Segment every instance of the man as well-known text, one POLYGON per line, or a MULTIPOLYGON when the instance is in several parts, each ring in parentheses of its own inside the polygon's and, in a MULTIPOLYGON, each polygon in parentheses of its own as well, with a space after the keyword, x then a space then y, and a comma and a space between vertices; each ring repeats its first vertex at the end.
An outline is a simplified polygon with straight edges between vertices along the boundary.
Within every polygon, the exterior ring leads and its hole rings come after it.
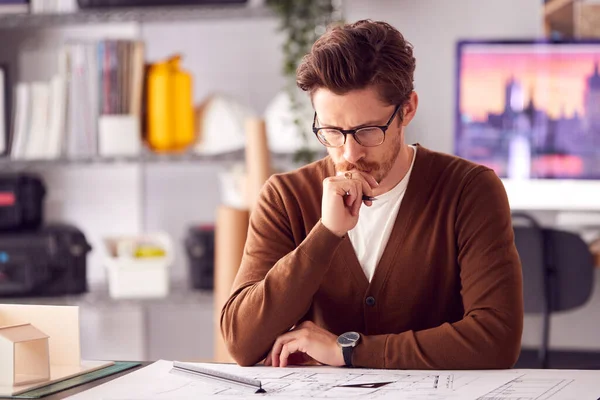
POLYGON ((461 369, 510 368, 519 356, 523 317, 521 265, 514 245, 509 205, 501 182, 492 170, 449 155, 434 152, 419 145, 409 146, 404 143, 404 131, 415 115, 419 99, 413 89, 414 59, 411 46, 396 29, 383 22, 361 21, 330 30, 318 40, 297 70, 297 84, 310 95, 316 112, 313 127, 317 139, 328 148, 328 157, 289 173, 272 176, 263 188, 251 220, 242 262, 229 299, 222 310, 221 329, 231 355, 240 365, 252 365, 264 359, 267 365, 284 366, 309 360, 325 365, 411 369, 461 369))

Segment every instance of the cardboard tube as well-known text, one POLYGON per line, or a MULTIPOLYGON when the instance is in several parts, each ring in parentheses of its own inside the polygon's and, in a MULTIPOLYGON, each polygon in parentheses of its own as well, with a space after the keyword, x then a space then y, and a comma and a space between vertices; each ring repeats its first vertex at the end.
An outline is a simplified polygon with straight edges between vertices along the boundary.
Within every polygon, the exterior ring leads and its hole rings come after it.
POLYGON ((246 157, 247 179, 246 186, 248 203, 251 212, 257 200, 262 187, 271 174, 271 169, 270 156, 267 138, 265 120, 258 118, 250 118, 246 120, 245 128, 246 130, 246 157))
POLYGON ((220 318, 222 308, 230 296, 232 285, 240 265, 245 244, 249 222, 249 211, 225 206, 220 206, 217 211, 215 230, 214 301, 215 329, 214 362, 233 362, 227 350, 220 331, 220 318))

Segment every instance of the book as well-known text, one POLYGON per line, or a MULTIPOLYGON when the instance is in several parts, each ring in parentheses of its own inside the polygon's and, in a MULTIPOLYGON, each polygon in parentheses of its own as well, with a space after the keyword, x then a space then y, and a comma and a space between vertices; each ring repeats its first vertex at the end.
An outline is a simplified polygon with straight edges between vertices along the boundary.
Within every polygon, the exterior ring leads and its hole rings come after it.
POLYGON ((30 85, 26 83, 17 83, 15 87, 15 103, 12 132, 11 158, 17 160, 25 158, 25 155, 29 133, 29 128, 31 117, 31 104, 30 85))
POLYGON ((40 81, 31 83, 31 117, 29 133, 25 155, 25 158, 29 160, 37 160, 44 159, 47 146, 48 111, 50 100, 50 85, 46 82, 40 81))
POLYGON ((7 151, 8 145, 8 127, 7 122, 8 120, 7 113, 8 115, 6 102, 7 84, 5 76, 5 69, 0 66, 0 155, 4 155, 7 151))
POLYGON ((52 79, 50 83, 50 99, 47 144, 44 158, 51 159, 56 159, 61 156, 62 148, 62 144, 64 137, 66 110, 66 84, 63 76, 57 74, 52 79))

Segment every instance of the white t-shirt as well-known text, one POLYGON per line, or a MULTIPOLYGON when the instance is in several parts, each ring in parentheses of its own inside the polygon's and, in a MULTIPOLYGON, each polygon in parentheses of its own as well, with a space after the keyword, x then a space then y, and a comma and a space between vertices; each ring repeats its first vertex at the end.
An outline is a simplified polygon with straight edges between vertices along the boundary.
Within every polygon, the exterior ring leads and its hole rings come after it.
POLYGON ((357 226, 348 232, 349 238, 355 250, 357 257, 368 280, 371 281, 378 263, 383 253, 388 241, 410 178, 416 156, 417 146, 409 146, 414 149, 411 165, 405 176, 396 186, 386 193, 379 195, 370 207, 361 205, 357 226))

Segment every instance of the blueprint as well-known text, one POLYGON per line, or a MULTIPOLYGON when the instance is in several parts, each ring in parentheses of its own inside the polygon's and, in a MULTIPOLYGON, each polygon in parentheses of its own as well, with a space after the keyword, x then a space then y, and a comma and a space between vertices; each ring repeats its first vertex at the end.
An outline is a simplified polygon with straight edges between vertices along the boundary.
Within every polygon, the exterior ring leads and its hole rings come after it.
POLYGON ((600 396, 600 371, 505 370, 491 371, 417 371, 354 369, 323 367, 295 367, 279 368, 259 366, 246 368, 228 364, 196 364, 226 373, 259 380, 266 392, 257 394, 242 387, 206 378, 183 376, 172 373, 172 362, 161 360, 147 367, 72 397, 77 400, 88 399, 185 399, 212 398, 220 400, 256 398, 279 399, 347 399, 357 398, 373 400, 384 399, 431 400, 452 399, 479 400, 597 400, 600 396))

